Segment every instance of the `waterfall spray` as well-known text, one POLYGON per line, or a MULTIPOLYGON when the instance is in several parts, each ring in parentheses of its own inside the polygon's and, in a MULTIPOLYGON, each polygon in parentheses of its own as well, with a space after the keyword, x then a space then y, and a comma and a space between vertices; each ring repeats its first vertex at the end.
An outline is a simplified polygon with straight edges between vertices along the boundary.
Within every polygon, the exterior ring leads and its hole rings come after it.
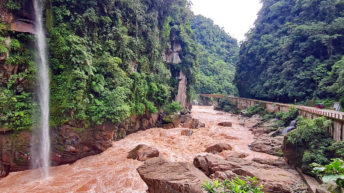
POLYGON ((39 146, 37 148, 33 148, 32 153, 32 166, 35 168, 41 168, 42 170, 43 177, 49 177, 50 157, 50 147, 49 124, 49 99, 50 95, 49 86, 50 81, 49 78, 49 73, 47 59, 47 54, 46 52, 47 48, 46 41, 45 32, 43 28, 43 18, 42 14, 43 10, 42 0, 34 0, 35 20, 35 30, 37 39, 36 42, 36 47, 38 54, 36 61, 37 66, 38 70, 37 74, 38 78, 38 99, 40 110, 40 123, 33 134, 37 135, 33 137, 34 142, 31 142, 34 144, 38 142, 39 146))

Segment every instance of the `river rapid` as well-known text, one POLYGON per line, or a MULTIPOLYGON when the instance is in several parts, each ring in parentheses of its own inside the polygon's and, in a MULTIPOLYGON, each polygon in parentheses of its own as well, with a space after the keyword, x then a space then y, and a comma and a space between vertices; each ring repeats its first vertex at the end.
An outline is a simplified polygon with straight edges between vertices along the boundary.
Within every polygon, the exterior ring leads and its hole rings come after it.
POLYGON ((275 159, 277 157, 262 153, 254 152, 249 149, 248 145, 254 141, 254 136, 249 129, 241 125, 237 116, 231 114, 213 110, 213 107, 193 106, 192 112, 192 116, 205 124, 205 127, 195 130, 191 136, 182 136, 181 132, 184 128, 165 129, 159 128, 155 128, 139 132, 129 135, 124 139, 113 142, 113 146, 101 154, 84 158, 70 165, 63 165, 51 168, 49 177, 43 180, 38 177, 40 175, 38 170, 24 171, 11 173, 5 178, 0 180, 0 193, 26 193, 30 192, 41 193, 53 192, 55 193, 78 192, 96 192, 143 193, 148 189, 145 183, 141 179, 136 170, 143 162, 127 159, 128 152, 140 144, 145 144, 154 147, 158 149, 161 157, 169 161, 186 162, 192 162, 195 156, 203 153, 208 146, 223 142, 230 144, 234 150, 222 152, 220 155, 225 157, 232 152, 246 153, 249 155, 246 159, 258 158, 269 159, 275 159), (218 122, 231 121, 233 127, 225 127, 217 126, 218 122))

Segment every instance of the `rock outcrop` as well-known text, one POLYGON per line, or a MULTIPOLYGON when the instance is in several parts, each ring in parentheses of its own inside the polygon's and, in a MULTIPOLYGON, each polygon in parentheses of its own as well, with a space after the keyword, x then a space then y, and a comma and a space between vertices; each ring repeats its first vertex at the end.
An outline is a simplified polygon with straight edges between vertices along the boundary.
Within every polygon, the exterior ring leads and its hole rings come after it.
POLYGON ((159 157, 159 153, 158 149, 154 148, 151 147, 143 144, 137 145, 134 149, 129 152, 127 158, 130 159, 135 159, 139 161, 145 161, 151 158, 155 157, 159 157))
POLYGON ((240 164, 228 161, 219 156, 210 154, 209 154, 205 156, 200 155, 194 158, 193 162, 194 166, 198 168, 204 172, 208 177, 218 171, 225 171, 232 170, 236 168, 240 168, 240 164))
POLYGON ((172 49, 168 49, 164 54, 163 52, 163 61, 167 63, 177 64, 181 63, 181 60, 179 54, 180 53, 182 52, 182 48, 180 43, 175 41, 171 43, 171 45, 172 49))
POLYGON ((265 153, 272 155, 280 156, 281 154, 281 150, 283 142, 283 136, 271 137, 267 135, 261 135, 261 136, 257 138, 254 142, 249 145, 249 148, 253 151, 265 153))
POLYGON ((2 22, 6 24, 8 24, 8 28, 13 31, 29 33, 35 33, 33 22, 34 18, 34 13, 32 0, 25 1, 23 5, 20 10, 13 13, 5 8, 5 6, 4 6, 6 2, 5 0, 0 0, 0 22, 2 22))
POLYGON ((211 153, 215 154, 220 153, 223 151, 230 150, 232 150, 232 148, 229 144, 223 143, 219 143, 214 145, 207 147, 209 148, 206 148, 205 152, 211 153))
POLYGON ((187 108, 187 78, 181 70, 178 78, 179 80, 178 88, 178 92, 176 96, 175 101, 179 102, 184 109, 187 108))
POLYGON ((238 158, 230 157, 223 159, 222 157, 210 154, 205 155, 201 155, 194 158, 194 166, 200 169, 208 176, 214 179, 224 180, 225 179, 232 179, 237 176, 240 178, 244 178, 248 176, 252 177, 256 177, 259 181, 259 183, 264 185, 264 192, 271 193, 289 193, 297 191, 298 192, 302 192, 307 190, 307 186, 303 183, 301 178, 296 171, 290 168, 282 159, 276 160, 264 160, 259 159, 252 161, 247 160, 238 158))
POLYGON ((232 127, 232 123, 230 122, 221 122, 217 124, 220 126, 228 127, 232 127))
MULTIPOLYGON (((147 113, 140 116, 134 115, 121 123, 116 125, 109 123, 105 123, 101 125, 85 128, 81 125, 68 125, 66 124, 59 127, 51 128, 52 149, 51 156, 51 165, 59 165, 73 162, 84 157, 99 154, 112 146, 113 140, 117 140, 122 138, 129 134, 137 131, 155 127, 158 120, 158 114, 151 114, 147 113)), ((34 139, 31 145, 31 132, 25 131, 17 132, 15 137, 11 137, 13 133, 11 130, 5 129, 0 129, 0 176, 6 176, 9 172, 18 171, 29 169, 31 157, 32 157, 30 149, 35 149, 35 147, 39 141, 34 139)))
POLYGON ((177 114, 173 115, 165 115, 164 113, 160 113, 159 117, 161 117, 158 119, 162 120, 161 127, 168 129, 179 127, 193 129, 198 129, 201 127, 205 127, 205 124, 200 122, 198 119, 192 118, 190 114, 180 115, 177 114))
POLYGON ((185 129, 181 131, 181 135, 187 136, 191 136, 193 133, 194 132, 190 129, 185 129))
POLYGON ((148 187, 148 191, 151 193, 200 193, 204 192, 201 187, 204 181, 210 181, 210 179, 199 170, 189 163, 183 163, 179 162, 175 163, 166 161, 161 158, 152 158, 144 163, 144 165, 140 166, 137 170, 141 177, 148 187))
POLYGON ((305 147, 289 143, 288 144, 288 140, 286 140, 287 136, 285 136, 285 138, 283 142, 282 150, 283 152, 283 156, 287 163, 293 166, 297 167, 301 167, 302 163, 303 154, 305 150, 305 147))

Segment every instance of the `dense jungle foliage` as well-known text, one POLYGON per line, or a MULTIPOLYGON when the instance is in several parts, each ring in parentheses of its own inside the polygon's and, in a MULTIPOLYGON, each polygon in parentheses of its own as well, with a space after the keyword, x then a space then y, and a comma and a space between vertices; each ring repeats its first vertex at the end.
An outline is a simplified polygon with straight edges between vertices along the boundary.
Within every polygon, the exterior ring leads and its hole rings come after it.
POLYGON ((263 6, 255 23, 255 27, 247 35, 247 40, 241 46, 235 82, 238 87, 240 95, 246 97, 251 97, 269 100, 277 100, 287 102, 293 101, 295 98, 299 101, 314 98, 331 98, 339 101, 344 95, 344 5, 344 1, 340 0, 263 0, 263 6))
POLYGON ((238 92, 236 87, 233 83, 235 72, 235 65, 238 60, 238 56, 239 48, 236 40, 229 35, 221 28, 213 23, 213 21, 200 15, 198 15, 191 18, 191 26, 196 38, 196 41, 198 45, 199 55, 200 73, 198 77, 195 89, 198 94, 227 94, 236 95, 238 92))
POLYGON ((299 117, 297 124, 297 129, 293 130, 287 137, 286 143, 292 144, 302 149, 301 160, 299 167, 306 173, 311 175, 315 175, 312 170, 313 170, 311 164, 315 163, 320 164, 329 164, 331 158, 344 158, 344 144, 341 140, 337 142, 333 140, 331 136, 327 130, 331 124, 331 121, 326 119, 325 117, 318 118, 313 120, 308 118, 303 118, 299 117))
MULTIPOLYGON (((135 113, 140 115, 148 111, 154 113, 163 108, 173 100, 177 91, 179 71, 183 71, 188 79, 188 95, 192 95, 197 65, 196 45, 194 42, 189 19, 191 15, 188 0, 87 0, 83 1, 69 0, 46 1, 45 12, 45 21, 48 35, 50 70, 51 68, 51 126, 58 126, 65 123, 85 127, 106 122, 118 123, 135 113), (170 48, 173 43, 180 44, 182 48, 180 64, 169 64, 163 61, 163 53, 170 48)), ((4 23, 0 23, 0 55, 5 56, 9 51, 9 58, 0 60, 0 127, 16 130, 29 129, 32 125, 33 109, 37 105, 34 101, 35 75, 35 65, 31 46, 35 36, 9 31, 4 23), (10 45, 6 46, 5 41, 10 38, 10 45)), ((20 11, 27 1, 7 0, 6 8, 13 12, 20 11)))

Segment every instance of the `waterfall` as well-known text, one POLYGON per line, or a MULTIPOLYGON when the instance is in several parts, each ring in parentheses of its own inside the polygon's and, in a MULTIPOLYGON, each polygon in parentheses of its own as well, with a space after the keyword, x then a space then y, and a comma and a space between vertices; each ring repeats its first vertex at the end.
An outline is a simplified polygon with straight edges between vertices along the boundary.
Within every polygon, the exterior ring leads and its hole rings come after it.
POLYGON ((42 0, 34 0, 35 20, 36 43, 36 47, 38 54, 36 58, 37 71, 38 81, 38 99, 40 112, 39 125, 36 127, 32 141, 33 146, 37 146, 32 148, 31 152, 32 158, 32 168, 41 168, 43 177, 49 177, 50 157, 50 147, 49 124, 49 99, 50 95, 49 86, 50 81, 49 78, 49 73, 46 49, 47 51, 45 32, 43 28, 43 19, 42 15, 43 9, 42 0))

